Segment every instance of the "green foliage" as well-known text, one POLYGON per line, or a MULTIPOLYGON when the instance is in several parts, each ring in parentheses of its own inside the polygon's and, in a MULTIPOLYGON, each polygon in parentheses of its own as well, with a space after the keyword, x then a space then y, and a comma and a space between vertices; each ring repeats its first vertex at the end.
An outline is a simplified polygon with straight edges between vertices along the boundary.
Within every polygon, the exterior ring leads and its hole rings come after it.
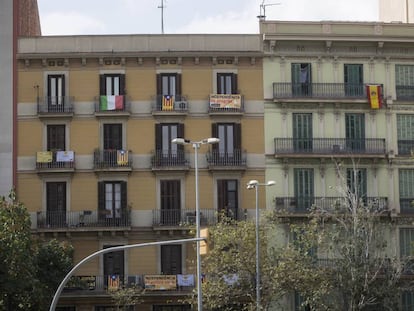
POLYGON ((31 228, 30 217, 24 205, 18 202, 14 193, 12 192, 7 200, 4 198, 0 198, 0 263, 0 310, 45 310, 49 304, 54 292, 58 285, 70 268, 72 264, 71 257, 73 250, 69 245, 60 243, 53 240, 47 243, 43 243, 34 239, 31 233, 31 228))
POLYGON ((132 306, 139 304, 143 301, 141 297, 144 293, 145 292, 143 288, 139 286, 133 286, 131 287, 125 287, 110 291, 110 294, 115 303, 117 310, 129 310, 129 307, 132 306))

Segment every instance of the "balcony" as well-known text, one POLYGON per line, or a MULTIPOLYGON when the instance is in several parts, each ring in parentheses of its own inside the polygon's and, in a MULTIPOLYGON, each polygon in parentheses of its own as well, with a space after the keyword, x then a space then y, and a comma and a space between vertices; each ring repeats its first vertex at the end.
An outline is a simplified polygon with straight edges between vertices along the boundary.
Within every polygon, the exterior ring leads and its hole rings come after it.
MULTIPOLYGON (((176 227, 180 229, 184 227, 194 226, 196 223, 196 213, 195 209, 158 209, 153 211, 153 226, 159 228, 165 227, 163 228, 169 229, 172 227, 176 227)), ((216 224, 219 217, 219 213, 214 209, 200 209, 200 225, 204 226, 208 226, 216 224)), ((244 219, 245 215, 245 212, 239 209, 235 208, 229 208, 225 211, 222 212, 228 217, 239 220, 244 219)))
POLYGON ((412 198, 400 198, 400 214, 408 214, 413 215, 414 213, 414 197, 412 198))
POLYGON ((100 96, 94 98, 95 102, 95 116, 99 117, 114 116, 130 116, 130 103, 125 95, 114 95, 112 96, 100 96))
POLYGON ((414 156, 414 140, 398 140, 398 155, 407 156, 414 156))
POLYGON ((100 150, 96 149, 94 152, 94 169, 103 171, 107 170, 112 171, 110 170, 121 171, 132 171, 132 152, 127 150, 100 150))
POLYGON ((74 230, 96 228, 130 227, 131 223, 131 219, 129 211, 125 210, 121 210, 120 217, 114 217, 106 210, 85 210, 83 211, 77 211, 63 212, 55 211, 37 212, 37 229, 47 229, 58 230, 62 229, 67 230, 74 230))
POLYGON ((367 100, 366 86, 362 84, 330 83, 296 83, 282 82, 280 83, 273 83, 273 100, 284 99, 325 99, 330 100, 335 99, 339 100, 343 99, 350 100, 348 99, 357 100, 367 100))
POLYGON ((73 117, 73 104, 74 98, 70 96, 47 96, 45 97, 41 97, 37 98, 37 110, 39 117, 73 117))
POLYGON ((75 155, 74 151, 40 151, 36 153, 36 168, 38 172, 73 172, 75 168, 75 155))
MULTIPOLYGON (((313 206, 314 206, 325 211, 337 212, 346 211, 348 204, 345 197, 277 197, 275 200, 275 207, 277 212, 286 213, 290 215, 295 215, 299 216, 308 214, 313 206)), ((389 211, 388 205, 388 201, 386 197, 367 197, 362 199, 365 206, 369 206, 377 213, 384 213, 389 211)))
POLYGON ((244 113, 244 99, 242 95, 238 94, 210 94, 209 99, 209 114, 219 115, 221 114, 225 115, 234 114, 239 115, 244 113))
POLYGON ((185 152, 181 150, 171 151, 156 150, 153 153, 151 160, 152 170, 189 170, 189 162, 185 158, 185 152))
POLYGON ((177 95, 156 95, 155 100, 152 107, 152 115, 186 115, 188 112, 188 104, 186 96, 175 94, 177 95))
POLYGON ((109 290, 112 290, 120 288, 129 288, 136 287, 146 289, 144 296, 152 295, 151 293, 160 295, 159 294, 166 291, 166 295, 170 295, 172 291, 181 292, 184 294, 190 294, 194 288, 196 280, 194 275, 190 274, 168 275, 151 275, 99 275, 77 276, 73 276, 70 278, 63 291, 63 295, 67 295, 75 293, 80 294, 86 294, 90 295, 103 294, 109 290))
POLYGON ((239 149, 234 149, 233 152, 221 152, 217 150, 210 151, 206 154, 207 162, 209 166, 209 169, 216 170, 246 170, 246 152, 239 149))
POLYGON ((414 100, 414 86, 408 85, 396 85, 396 94, 397 100, 406 101, 410 101, 414 100))
POLYGON ((274 138, 275 148, 275 156, 278 157, 282 156, 287 157, 350 157, 354 156, 359 157, 378 157, 382 158, 386 156, 385 139, 376 139, 372 138, 358 139, 336 138, 274 138))

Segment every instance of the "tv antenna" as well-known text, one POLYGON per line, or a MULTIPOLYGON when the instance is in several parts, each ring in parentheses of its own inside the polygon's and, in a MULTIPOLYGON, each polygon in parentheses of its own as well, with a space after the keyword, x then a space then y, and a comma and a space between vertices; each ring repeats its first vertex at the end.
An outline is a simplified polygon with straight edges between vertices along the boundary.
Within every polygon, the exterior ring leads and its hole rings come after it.
POLYGON ((260 12, 257 18, 262 21, 266 19, 266 7, 269 6, 273 6, 282 4, 280 3, 273 3, 265 4, 265 0, 263 0, 262 4, 260 4, 260 12))
POLYGON ((166 0, 161 0, 161 4, 156 8, 160 8, 161 10, 161 31, 163 35, 164 33, 164 8, 166 8, 165 4, 164 6, 164 1, 166 0))

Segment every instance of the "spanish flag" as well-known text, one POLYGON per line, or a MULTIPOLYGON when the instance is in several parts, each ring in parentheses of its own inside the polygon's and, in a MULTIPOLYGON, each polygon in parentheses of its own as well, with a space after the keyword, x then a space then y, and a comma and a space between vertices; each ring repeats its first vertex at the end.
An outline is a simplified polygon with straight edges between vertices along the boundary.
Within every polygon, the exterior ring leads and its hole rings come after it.
POLYGON ((171 95, 163 95, 162 98, 162 110, 173 110, 174 104, 174 97, 171 95))
POLYGON ((382 86, 380 85, 367 85, 367 95, 372 109, 379 109, 381 106, 382 102, 382 86))
POLYGON ((117 164, 121 166, 124 166, 128 164, 128 151, 126 150, 117 150, 117 164))

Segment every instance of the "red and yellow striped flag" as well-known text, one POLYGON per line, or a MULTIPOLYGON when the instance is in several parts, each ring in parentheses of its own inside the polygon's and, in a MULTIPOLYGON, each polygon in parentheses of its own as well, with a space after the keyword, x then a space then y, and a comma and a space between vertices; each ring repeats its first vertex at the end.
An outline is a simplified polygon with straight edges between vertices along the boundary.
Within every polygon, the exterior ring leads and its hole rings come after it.
POLYGON ((378 109, 381 107, 382 95, 382 89, 381 85, 367 85, 367 95, 372 109, 378 109))
POLYGON ((171 95, 163 95, 162 100, 162 110, 173 110, 174 104, 174 97, 171 95))

